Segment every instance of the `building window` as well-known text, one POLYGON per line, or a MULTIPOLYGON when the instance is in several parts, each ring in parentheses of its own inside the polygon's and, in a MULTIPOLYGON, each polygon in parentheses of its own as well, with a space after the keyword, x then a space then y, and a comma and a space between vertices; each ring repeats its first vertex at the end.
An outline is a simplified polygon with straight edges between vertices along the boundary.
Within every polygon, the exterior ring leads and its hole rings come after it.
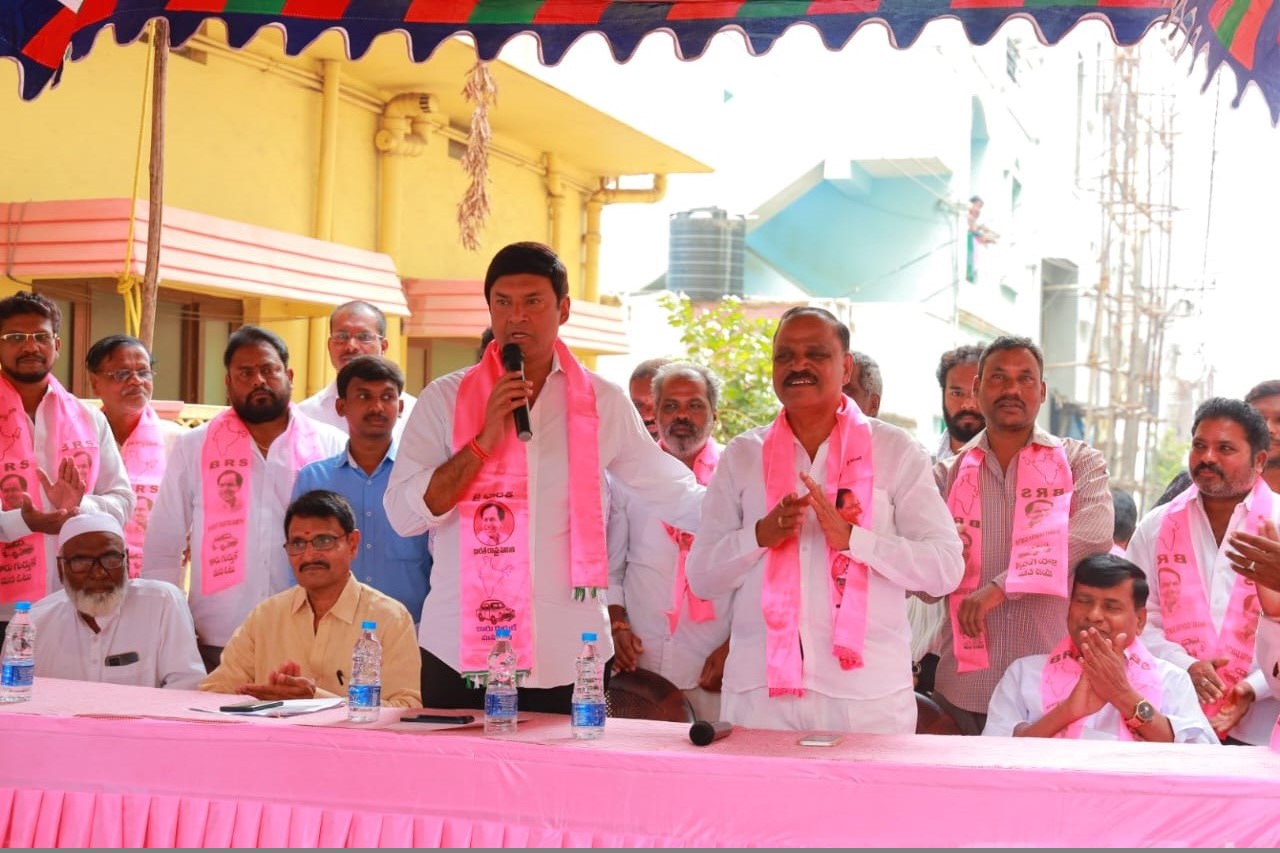
POLYGON ((1006 40, 1006 68, 1007 74, 1010 80, 1015 83, 1019 82, 1018 78, 1020 62, 1020 54, 1017 43, 1014 39, 1010 38, 1006 40))

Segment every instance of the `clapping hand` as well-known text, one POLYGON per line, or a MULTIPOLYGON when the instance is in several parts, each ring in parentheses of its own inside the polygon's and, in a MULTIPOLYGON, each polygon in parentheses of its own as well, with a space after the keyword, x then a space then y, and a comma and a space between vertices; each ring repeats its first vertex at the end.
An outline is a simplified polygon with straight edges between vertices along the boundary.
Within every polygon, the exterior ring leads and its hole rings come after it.
MULTIPOLYGON (((853 524, 846 520, 826 496, 821 486, 807 474, 802 473, 799 478, 810 491, 799 500, 813 508, 816 518, 828 545, 833 551, 848 551, 853 524)), ((855 502, 853 512, 855 518, 860 518, 862 507, 856 504, 856 497, 850 495, 849 499, 855 502)))
POLYGON ((785 495, 773 509, 756 523, 755 530, 758 544, 762 547, 769 548, 776 547, 799 533, 803 519, 803 513, 807 505, 795 492, 785 495))
POLYGON ((287 661, 270 674, 267 684, 248 684, 240 686, 240 692, 262 700, 308 699, 316 696, 316 686, 313 680, 302 675, 300 666, 296 662, 287 661))

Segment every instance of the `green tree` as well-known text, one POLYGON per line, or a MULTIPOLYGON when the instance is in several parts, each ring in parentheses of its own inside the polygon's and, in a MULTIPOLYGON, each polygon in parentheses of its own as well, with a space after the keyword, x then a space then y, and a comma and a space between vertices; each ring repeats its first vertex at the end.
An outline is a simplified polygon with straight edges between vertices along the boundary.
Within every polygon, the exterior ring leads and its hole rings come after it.
POLYGON ((664 294, 660 303, 667 311, 670 324, 679 331, 688 360, 707 367, 716 373, 723 382, 719 403, 719 422, 714 436, 723 443, 746 430, 772 422, 780 408, 772 384, 772 336, 777 320, 761 318, 750 319, 745 316, 741 301, 735 297, 724 297, 720 302, 696 310, 688 297, 682 294, 664 294))

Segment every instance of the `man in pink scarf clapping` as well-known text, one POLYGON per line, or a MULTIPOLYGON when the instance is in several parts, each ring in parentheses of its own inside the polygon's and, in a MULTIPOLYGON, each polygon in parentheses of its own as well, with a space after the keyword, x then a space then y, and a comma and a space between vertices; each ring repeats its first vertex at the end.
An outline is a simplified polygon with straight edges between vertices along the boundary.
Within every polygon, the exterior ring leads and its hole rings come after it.
POLYGON ((848 327, 822 308, 800 307, 784 312, 773 341, 773 383, 784 409, 772 424, 741 434, 726 446, 707 491, 702 522, 687 563, 691 593, 704 599, 731 595, 731 646, 722 685, 722 719, 759 728, 891 733, 913 733, 917 714, 911 679, 910 629, 906 618, 906 590, 944 595, 958 584, 963 570, 960 539, 930 474, 930 458, 911 436, 899 428, 865 416, 841 391, 853 368, 848 327))

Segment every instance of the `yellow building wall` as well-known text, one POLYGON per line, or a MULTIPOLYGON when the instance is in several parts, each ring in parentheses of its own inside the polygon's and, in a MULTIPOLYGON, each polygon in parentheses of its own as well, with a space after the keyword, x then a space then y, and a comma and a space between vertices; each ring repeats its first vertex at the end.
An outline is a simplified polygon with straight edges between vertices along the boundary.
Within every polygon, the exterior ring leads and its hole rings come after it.
MULTIPOLYGON (((196 42, 192 51, 173 53, 169 65, 164 194, 168 205, 298 234, 314 235, 322 112, 320 62, 301 60, 294 65, 273 65, 252 54, 196 42)), ((148 72, 145 43, 120 47, 104 34, 88 58, 68 66, 62 84, 29 103, 19 100, 14 65, 0 62, 0 163, 0 201, 132 196, 140 132, 145 146, 150 121, 143 91, 148 72)), ((565 183, 559 228, 550 234, 541 152, 499 134, 490 163, 491 212, 478 252, 466 251, 459 242, 455 207, 469 180, 460 167, 458 141, 471 116, 442 116, 454 129, 433 131, 421 155, 404 158, 399 196, 402 227, 395 264, 403 277, 482 279, 490 257, 501 245, 520 240, 548 241, 562 254, 569 271, 571 295, 581 296, 584 186, 588 179, 580 175, 565 183)), ((373 142, 378 126, 381 95, 359 81, 359 64, 342 63, 331 240, 371 251, 378 248, 381 161, 373 142)), ((289 345, 297 399, 322 388, 335 375, 324 348, 330 306, 263 299, 242 293, 245 322, 261 324, 279 333, 289 345)), ((389 318, 389 355, 404 362, 409 353, 399 317, 389 318)), ((137 194, 145 198, 147 165, 143 157, 137 194)), ((221 376, 206 377, 206 389, 221 385, 221 376)), ((0 294, 18 286, 0 282, 0 294)), ((163 283, 182 290, 181 281, 163 283)))

